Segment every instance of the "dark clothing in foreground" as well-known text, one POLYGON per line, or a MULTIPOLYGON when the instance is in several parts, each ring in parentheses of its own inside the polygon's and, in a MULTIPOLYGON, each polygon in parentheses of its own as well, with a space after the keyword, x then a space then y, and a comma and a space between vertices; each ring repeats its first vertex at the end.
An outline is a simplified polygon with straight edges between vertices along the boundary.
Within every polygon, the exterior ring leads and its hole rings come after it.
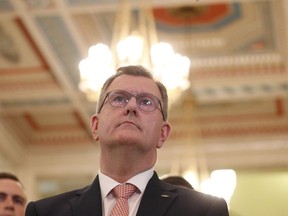
MULTIPOLYGON (((189 189, 169 184, 164 182, 159 179, 156 173, 154 173, 153 177, 149 180, 141 201, 137 214, 137 216, 227 216, 229 215, 226 203, 224 199, 208 195, 189 189)), ((29 203, 26 210, 26 216, 102 216, 102 209, 101 194, 98 176, 97 176, 92 184, 82 189, 72 191, 38 201, 29 203)))

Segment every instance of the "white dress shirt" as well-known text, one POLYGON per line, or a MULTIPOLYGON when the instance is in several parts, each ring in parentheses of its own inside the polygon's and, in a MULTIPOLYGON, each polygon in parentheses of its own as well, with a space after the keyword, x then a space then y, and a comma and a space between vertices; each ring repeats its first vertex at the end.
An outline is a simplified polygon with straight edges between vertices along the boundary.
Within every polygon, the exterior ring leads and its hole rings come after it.
MULTIPOLYGON (((153 168, 152 168, 133 177, 126 182, 124 183, 129 183, 134 185, 138 188, 138 192, 134 193, 128 200, 129 210, 129 216, 136 216, 137 211, 144 191, 146 187, 148 182, 153 175, 153 168)), ((109 216, 112 209, 116 202, 116 198, 110 193, 112 189, 121 183, 118 182, 105 175, 100 171, 98 172, 99 176, 99 180, 101 192, 102 202, 102 215, 105 216, 109 216)))

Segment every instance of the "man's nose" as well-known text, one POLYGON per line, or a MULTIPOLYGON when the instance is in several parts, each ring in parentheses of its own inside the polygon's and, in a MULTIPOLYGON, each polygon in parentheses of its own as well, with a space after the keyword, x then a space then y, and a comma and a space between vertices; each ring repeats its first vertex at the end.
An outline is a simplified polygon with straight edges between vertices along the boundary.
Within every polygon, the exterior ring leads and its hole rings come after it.
POLYGON ((127 104, 125 108, 125 114, 134 113, 132 114, 137 115, 137 109, 138 107, 136 97, 131 97, 127 104))
POLYGON ((5 208, 11 207, 9 208, 14 207, 14 202, 12 197, 11 196, 7 196, 4 202, 4 205, 7 207, 5 208))
POLYGON ((132 96, 128 102, 127 106, 137 107, 137 100, 135 96, 132 96))

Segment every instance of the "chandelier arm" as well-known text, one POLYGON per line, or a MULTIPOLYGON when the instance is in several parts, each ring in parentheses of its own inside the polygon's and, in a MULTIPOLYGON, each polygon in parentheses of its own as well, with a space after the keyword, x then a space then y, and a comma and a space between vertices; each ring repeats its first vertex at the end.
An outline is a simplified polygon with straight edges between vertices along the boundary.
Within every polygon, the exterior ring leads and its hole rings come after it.
POLYGON ((117 43, 122 40, 129 35, 130 31, 131 21, 131 6, 129 0, 121 0, 119 8, 120 8, 116 14, 115 19, 114 25, 112 38, 111 45, 111 50, 113 57, 115 61, 115 66, 117 67, 121 66, 120 65, 119 61, 117 61, 118 58, 117 53, 117 43))

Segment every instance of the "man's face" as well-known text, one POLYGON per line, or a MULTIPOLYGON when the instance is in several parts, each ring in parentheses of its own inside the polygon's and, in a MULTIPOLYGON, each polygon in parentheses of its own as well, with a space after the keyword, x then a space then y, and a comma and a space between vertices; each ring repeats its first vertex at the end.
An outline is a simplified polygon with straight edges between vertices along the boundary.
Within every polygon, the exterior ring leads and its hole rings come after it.
MULTIPOLYGON (((110 148, 123 145, 138 148, 139 151, 143 151, 149 154, 154 154, 156 149, 161 147, 167 138, 170 131, 170 125, 166 122, 164 122, 160 108, 160 104, 154 111, 148 112, 139 109, 137 105, 135 97, 132 97, 124 108, 116 108, 110 105, 106 99, 100 113, 92 118, 92 126, 94 138, 100 142, 104 148, 110 146, 110 148)), ((126 75, 121 75, 112 82, 107 91, 108 92, 115 90, 124 90, 134 95, 141 93, 148 93, 155 96, 161 100, 161 95, 157 86, 154 81, 145 77, 141 77, 126 75)))
POLYGON ((23 189, 20 183, 10 179, 0 179, 0 216, 24 216, 25 211, 26 199, 23 189))

